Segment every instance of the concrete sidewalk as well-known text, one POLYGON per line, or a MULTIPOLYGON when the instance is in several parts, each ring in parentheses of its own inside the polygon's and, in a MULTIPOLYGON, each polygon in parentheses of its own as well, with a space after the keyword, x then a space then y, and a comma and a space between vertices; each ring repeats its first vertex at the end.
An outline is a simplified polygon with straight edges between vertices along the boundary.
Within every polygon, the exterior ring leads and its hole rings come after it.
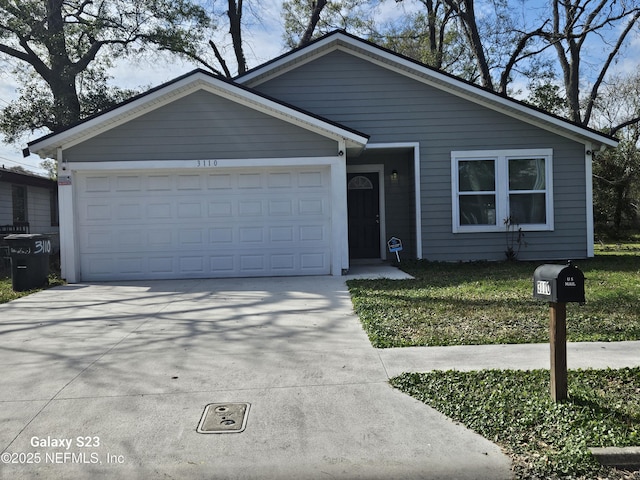
MULTIPOLYGON (((396 376, 404 372, 427 372, 433 370, 453 370, 467 371, 487 369, 510 369, 519 370, 550 369, 550 344, 523 344, 437 347, 414 347, 378 349, 379 356, 389 377, 396 376)), ((582 369, 593 368, 597 369, 633 367, 640 367, 640 341, 628 341, 626 342, 603 342, 567 343, 567 363, 569 369, 582 369)))
POLYGON ((494 444, 454 423, 432 409, 390 387, 380 352, 372 347, 353 312, 344 277, 309 277, 303 278, 231 279, 69 285, 44 291, 0 306, 0 448, 2 452, 0 479, 172 478, 187 479, 302 479, 331 478, 354 479, 509 479, 511 462, 494 444), (202 434, 195 432, 207 403, 246 402, 251 404, 245 432, 229 434, 202 434))

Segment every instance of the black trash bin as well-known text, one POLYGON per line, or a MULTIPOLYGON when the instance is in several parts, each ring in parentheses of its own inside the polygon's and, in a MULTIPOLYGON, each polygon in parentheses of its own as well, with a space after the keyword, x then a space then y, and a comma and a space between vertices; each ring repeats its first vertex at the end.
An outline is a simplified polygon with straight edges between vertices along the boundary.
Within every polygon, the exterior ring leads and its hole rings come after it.
POLYGON ((13 291, 24 291, 40 287, 48 283, 49 265, 49 256, 51 253, 51 241, 49 236, 40 234, 16 234, 5 237, 5 241, 9 247, 9 252, 11 260, 12 282, 13 291))

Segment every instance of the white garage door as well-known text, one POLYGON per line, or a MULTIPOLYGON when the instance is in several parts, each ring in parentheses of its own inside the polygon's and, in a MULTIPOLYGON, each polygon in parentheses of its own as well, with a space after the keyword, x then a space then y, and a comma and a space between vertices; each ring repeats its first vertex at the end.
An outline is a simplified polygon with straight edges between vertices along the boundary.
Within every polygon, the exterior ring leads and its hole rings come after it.
POLYGON ((175 278, 329 274, 331 246, 330 172, 328 167, 306 168, 259 169, 158 172, 82 173, 77 176, 76 185, 81 279, 88 280, 151 279, 175 278))

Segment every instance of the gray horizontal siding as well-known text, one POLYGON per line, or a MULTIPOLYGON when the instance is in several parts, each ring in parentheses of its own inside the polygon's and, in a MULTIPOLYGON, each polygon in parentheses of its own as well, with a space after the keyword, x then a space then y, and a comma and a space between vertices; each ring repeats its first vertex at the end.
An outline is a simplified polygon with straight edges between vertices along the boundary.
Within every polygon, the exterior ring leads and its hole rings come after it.
POLYGON ((166 160, 219 159, 302 157, 336 155, 337 143, 312 132, 204 91, 199 91, 114 128, 64 152, 65 160, 90 162, 132 160, 166 160))
POLYGON ((29 186, 27 192, 28 218, 31 233, 53 233, 58 231, 58 227, 52 227, 51 222, 51 194, 50 190, 31 186, 29 186))
POLYGON ((428 259, 449 261, 482 259, 495 260, 503 259, 506 245, 505 233, 479 234, 453 234, 451 216, 451 150, 553 148, 554 179, 555 230, 551 232, 526 232, 528 246, 521 249, 520 259, 586 257, 586 232, 584 146, 560 136, 460 98, 341 51, 335 51, 262 84, 251 86, 265 93, 370 135, 370 143, 405 142, 419 142, 421 158, 421 187, 423 235, 423 256, 428 259))

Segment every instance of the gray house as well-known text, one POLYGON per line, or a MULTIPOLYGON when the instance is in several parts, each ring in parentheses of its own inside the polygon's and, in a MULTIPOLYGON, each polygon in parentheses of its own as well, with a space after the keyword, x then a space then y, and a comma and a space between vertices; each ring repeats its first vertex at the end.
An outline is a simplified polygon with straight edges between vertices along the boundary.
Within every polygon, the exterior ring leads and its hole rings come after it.
POLYGON ((50 235, 55 252, 58 248, 58 214, 57 189, 56 182, 33 174, 5 169, 3 166, 0 170, 0 270, 9 265, 9 249, 4 237, 13 234, 42 233, 50 235))
POLYGON ((56 233, 58 228, 57 191, 56 182, 33 174, 0 168, 0 235, 6 235, 14 233, 56 233))
POLYGON ((519 252, 522 259, 586 258, 593 255, 593 229, 591 163, 594 150, 618 145, 616 140, 465 82, 343 32, 334 32, 303 48, 284 55, 230 81, 199 70, 183 76, 64 131, 30 142, 29 149, 42 157, 58 159, 62 266, 67 281, 169 278, 342 274, 354 259, 387 259, 387 241, 393 236, 403 241, 402 257, 457 261, 505 259, 507 219, 526 232, 528 246, 519 252))

